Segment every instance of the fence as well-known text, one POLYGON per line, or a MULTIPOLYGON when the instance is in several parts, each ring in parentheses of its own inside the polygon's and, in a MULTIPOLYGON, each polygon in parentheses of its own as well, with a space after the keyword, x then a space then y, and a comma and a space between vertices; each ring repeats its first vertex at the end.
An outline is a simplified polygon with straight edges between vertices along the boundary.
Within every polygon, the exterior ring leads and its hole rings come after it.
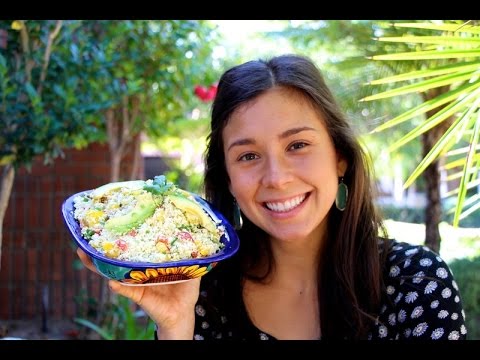
MULTIPOLYGON (((63 319, 72 317, 78 314, 82 305, 75 299, 81 295, 102 300, 102 278, 83 268, 75 269, 74 265, 77 258, 72 241, 63 222, 60 209, 65 198, 74 193, 99 186, 110 181, 110 157, 107 145, 94 144, 83 150, 66 150, 65 158, 56 160, 54 166, 44 166, 41 159, 36 159, 30 173, 24 170, 17 172, 3 227, 2 262, 0 272, 0 319, 11 320, 39 318, 63 319)), ((134 151, 130 151, 122 166, 121 173, 125 179, 130 173, 134 151)), ((140 166, 138 179, 143 177, 143 166, 140 166)))

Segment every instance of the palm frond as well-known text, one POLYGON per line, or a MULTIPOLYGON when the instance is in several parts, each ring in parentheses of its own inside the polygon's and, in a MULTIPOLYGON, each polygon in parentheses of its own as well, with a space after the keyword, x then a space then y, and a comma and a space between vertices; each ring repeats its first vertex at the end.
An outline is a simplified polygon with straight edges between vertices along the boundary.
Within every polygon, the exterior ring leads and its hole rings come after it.
POLYGON ((389 24, 394 27, 406 29, 404 36, 383 36, 375 39, 379 42, 391 42, 394 47, 396 43, 401 51, 371 56, 371 60, 404 63, 411 62, 410 70, 371 81, 367 85, 374 86, 410 82, 405 85, 396 86, 364 98, 360 101, 371 101, 389 98, 395 96, 403 96, 424 93, 425 99, 421 104, 385 122, 371 132, 376 133, 405 122, 429 114, 425 119, 388 148, 389 152, 397 150, 413 139, 437 126, 447 120, 454 119, 436 143, 430 149, 406 181, 405 187, 410 186, 425 170, 434 161, 442 156, 448 156, 448 161, 442 168, 448 171, 463 169, 450 174, 449 179, 460 179, 457 187, 445 195, 450 196, 457 196, 453 222, 456 227, 460 220, 480 208, 480 198, 474 194, 468 197, 469 191, 479 185, 480 149, 480 39, 480 27, 469 23, 460 24, 456 23, 411 22, 389 24), (410 46, 413 50, 405 52, 410 46), (418 35, 414 32, 422 30, 418 35))
POLYGON ((465 23, 460 25, 456 24, 449 24, 445 23, 441 24, 425 23, 392 23, 391 26, 399 28, 421 29, 432 30, 438 30, 444 32, 452 32, 456 33, 463 32, 474 34, 480 34, 480 26, 477 26, 466 24, 465 23))

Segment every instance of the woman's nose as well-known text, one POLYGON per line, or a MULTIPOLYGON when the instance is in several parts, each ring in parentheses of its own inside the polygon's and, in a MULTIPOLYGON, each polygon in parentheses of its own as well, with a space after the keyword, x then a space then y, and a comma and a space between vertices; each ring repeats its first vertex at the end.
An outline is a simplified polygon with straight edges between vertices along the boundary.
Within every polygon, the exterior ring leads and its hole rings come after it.
POLYGON ((262 180, 262 185, 266 187, 273 188, 280 188, 284 186, 290 182, 293 178, 291 168, 285 160, 274 158, 267 160, 263 169, 262 180))

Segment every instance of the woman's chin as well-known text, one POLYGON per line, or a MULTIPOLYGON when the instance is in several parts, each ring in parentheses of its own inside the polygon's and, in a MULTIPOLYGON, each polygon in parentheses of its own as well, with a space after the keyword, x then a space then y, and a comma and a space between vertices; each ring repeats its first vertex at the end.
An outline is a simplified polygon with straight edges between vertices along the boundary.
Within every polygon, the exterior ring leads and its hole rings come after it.
POLYGON ((310 234, 303 231, 300 231, 296 232, 276 232, 272 234, 272 238, 279 242, 284 243, 297 243, 302 242, 303 239, 310 239, 311 237, 311 232, 310 234))

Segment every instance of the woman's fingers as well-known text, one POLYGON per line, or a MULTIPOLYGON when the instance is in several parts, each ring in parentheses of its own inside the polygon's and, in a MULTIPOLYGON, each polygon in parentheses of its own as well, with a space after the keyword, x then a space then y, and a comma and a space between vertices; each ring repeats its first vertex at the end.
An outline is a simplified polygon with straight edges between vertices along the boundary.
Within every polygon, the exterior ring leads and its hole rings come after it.
POLYGON ((77 254, 84 266, 86 267, 90 270, 96 273, 98 273, 90 258, 84 251, 79 248, 77 248, 77 254))
POLYGON ((108 284, 111 290, 118 294, 126 297, 138 304, 141 304, 142 299, 144 295, 145 287, 141 286, 133 286, 123 285, 119 282, 115 280, 109 280, 108 284))

